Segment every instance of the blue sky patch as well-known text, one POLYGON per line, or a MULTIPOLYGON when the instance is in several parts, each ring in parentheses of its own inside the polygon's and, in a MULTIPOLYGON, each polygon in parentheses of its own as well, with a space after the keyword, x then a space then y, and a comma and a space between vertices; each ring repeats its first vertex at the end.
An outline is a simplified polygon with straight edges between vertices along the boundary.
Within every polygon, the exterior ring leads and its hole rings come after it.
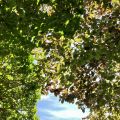
POLYGON ((46 96, 42 96, 41 98, 42 99, 38 101, 37 106, 37 114, 40 118, 40 120, 80 120, 84 117, 86 117, 89 113, 89 109, 86 109, 86 112, 84 113, 79 109, 78 109, 76 105, 72 104, 70 104, 66 102, 63 104, 59 102, 59 98, 54 96, 53 94, 50 94, 46 96))

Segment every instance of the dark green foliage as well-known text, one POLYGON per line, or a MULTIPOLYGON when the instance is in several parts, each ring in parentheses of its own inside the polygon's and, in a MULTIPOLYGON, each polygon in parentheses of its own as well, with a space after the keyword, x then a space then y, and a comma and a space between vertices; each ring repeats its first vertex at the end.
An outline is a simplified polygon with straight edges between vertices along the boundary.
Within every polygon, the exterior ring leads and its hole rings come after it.
MULTIPOLYGON (((23 120, 21 119, 32 120, 35 112, 33 109, 37 98, 38 90, 41 89, 43 94, 46 94, 49 90, 59 96, 61 102, 68 101, 66 102, 75 103, 84 111, 84 104, 97 114, 98 118, 103 115, 104 116, 107 112, 110 113, 109 117, 114 118, 119 115, 120 99, 119 93, 120 83, 120 23, 120 5, 119 0, 112 0, 108 1, 104 0, 85 0, 87 1, 79 0, 9 0, 1 0, 0 3, 0 89, 1 95, 0 100, 0 115, 3 120, 16 119, 23 120)), ((91 119, 95 117, 91 115, 91 119)))

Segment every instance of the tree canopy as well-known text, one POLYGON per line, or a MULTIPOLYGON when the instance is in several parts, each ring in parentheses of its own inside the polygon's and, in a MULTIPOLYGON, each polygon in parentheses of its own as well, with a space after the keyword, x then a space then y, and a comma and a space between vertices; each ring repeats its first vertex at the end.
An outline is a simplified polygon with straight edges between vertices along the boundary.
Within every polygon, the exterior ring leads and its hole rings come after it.
POLYGON ((59 97, 62 103, 65 101, 72 103, 76 103, 80 109, 84 111, 87 106, 91 111, 90 119, 106 119, 117 119, 120 115, 120 4, 119 0, 47 0, 0 0, 0 93, 0 115, 3 120, 11 120, 15 119, 24 120, 22 119, 28 120, 38 119, 34 116, 35 112, 34 107, 39 94, 47 94, 48 91, 52 92, 59 97))

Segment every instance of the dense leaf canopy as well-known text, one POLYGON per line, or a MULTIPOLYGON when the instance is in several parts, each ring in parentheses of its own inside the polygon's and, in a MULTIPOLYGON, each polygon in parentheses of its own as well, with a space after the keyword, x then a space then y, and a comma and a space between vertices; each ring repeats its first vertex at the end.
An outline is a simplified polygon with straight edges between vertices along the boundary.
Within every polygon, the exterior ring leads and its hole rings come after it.
POLYGON ((44 0, 0 0, 0 93, 0 115, 3 120, 11 120, 15 119, 24 120, 38 119, 34 117, 35 110, 34 106, 39 93, 45 94, 49 91, 53 92, 56 96, 58 95, 62 103, 65 101, 72 103, 76 103, 84 112, 85 107, 89 107, 91 111, 90 119, 116 119, 120 116, 120 4, 119 0, 44 0))

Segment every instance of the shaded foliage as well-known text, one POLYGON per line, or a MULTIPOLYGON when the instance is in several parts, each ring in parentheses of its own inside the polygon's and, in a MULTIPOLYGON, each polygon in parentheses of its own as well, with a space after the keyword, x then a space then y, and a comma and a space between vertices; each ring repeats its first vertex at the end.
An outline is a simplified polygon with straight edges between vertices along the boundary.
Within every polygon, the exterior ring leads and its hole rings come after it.
MULTIPOLYGON (((43 95, 50 91, 59 96, 61 102, 66 101, 72 103, 76 103, 84 112, 85 106, 90 108, 92 113, 96 111, 98 119, 99 118, 109 112, 109 117, 114 118, 116 114, 119 114, 120 100, 119 90, 120 88, 120 16, 120 5, 119 0, 108 0, 110 1, 102 0, 85 0, 87 1, 79 0, 17 0, 13 1, 1 0, 0 3, 0 80, 1 94, 0 113, 3 119, 35 119, 33 116, 35 111, 33 109, 37 98, 38 90, 40 88, 43 95)), ((91 119, 94 119, 94 115, 91 119)))

